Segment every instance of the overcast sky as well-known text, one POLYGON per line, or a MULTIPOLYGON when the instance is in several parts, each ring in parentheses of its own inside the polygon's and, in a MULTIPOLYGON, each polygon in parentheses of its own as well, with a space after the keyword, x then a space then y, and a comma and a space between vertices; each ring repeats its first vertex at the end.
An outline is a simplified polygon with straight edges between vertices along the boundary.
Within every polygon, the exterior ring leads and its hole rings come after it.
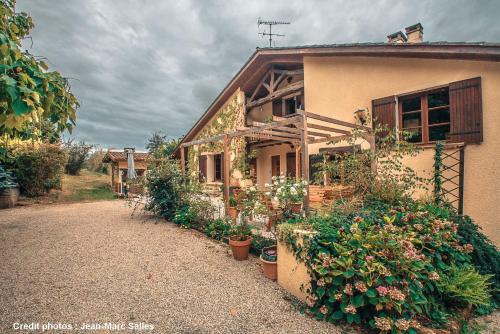
POLYGON ((32 15, 35 23, 31 53, 49 58, 51 69, 59 70, 65 77, 71 77, 73 90, 81 102, 74 136, 106 148, 131 146, 143 148, 152 131, 162 131, 172 137, 179 137, 187 131, 258 46, 266 46, 267 41, 258 36, 257 18, 292 21, 292 25, 279 27, 276 31, 287 35, 276 40, 276 46, 355 42, 383 42, 386 35, 418 22, 424 26, 424 39, 428 41, 479 41, 500 42, 500 0, 494 0, 428 0, 410 1, 340 0, 310 1, 276 0, 272 1, 142 0, 18 0, 17 11, 26 11, 32 15))

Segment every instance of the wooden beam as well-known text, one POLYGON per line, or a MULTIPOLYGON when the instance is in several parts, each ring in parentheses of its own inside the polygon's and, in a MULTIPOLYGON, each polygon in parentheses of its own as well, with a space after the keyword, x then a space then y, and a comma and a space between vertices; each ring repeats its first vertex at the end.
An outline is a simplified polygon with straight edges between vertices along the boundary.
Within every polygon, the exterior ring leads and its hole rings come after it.
POLYGON ((297 141, 298 143, 299 139, 297 138, 283 137, 261 133, 250 133, 243 136, 253 138, 267 139, 279 141, 297 141))
POLYGON ((231 138, 226 135, 224 135, 223 143, 224 153, 224 165, 223 188, 223 193, 225 205, 225 215, 228 216, 230 203, 229 202, 230 193, 229 195, 230 176, 230 167, 231 157, 229 148, 230 144, 231 138))
MULTIPOLYGON (((250 95, 249 102, 253 101, 256 95, 260 89, 260 88, 265 82, 269 76, 271 72, 269 71, 268 71, 259 82, 251 96, 250 95)), ((269 92, 270 93, 269 89, 267 88, 269 92)))
POLYGON ((288 75, 288 76, 292 76, 297 75, 304 74, 304 70, 302 69, 299 69, 295 70, 274 70, 276 73, 288 75))
POLYGON ((330 137, 332 135, 328 134, 319 132, 312 131, 308 131, 308 134, 314 136, 326 137, 330 137))
POLYGON ((347 130, 340 129, 329 127, 322 125, 312 123, 308 123, 308 128, 311 128, 325 131, 338 133, 345 134, 351 134, 351 132, 347 130))
POLYGON ((281 145, 293 145, 293 143, 289 142, 276 141, 272 140, 270 141, 269 141, 258 143, 251 144, 251 148, 262 148, 270 146, 281 145))
POLYGON ((308 144, 322 143, 327 142, 336 142, 344 140, 350 137, 352 135, 343 135, 341 136, 331 136, 324 138, 315 139, 311 140, 308 141, 308 144))
POLYGON ((300 122, 300 117, 302 116, 293 116, 295 117, 286 118, 280 121, 268 123, 264 124, 265 125, 251 127, 244 130, 240 130, 229 133, 228 132, 229 137, 235 137, 244 136, 247 134, 258 132, 262 130, 267 130, 286 125, 294 124, 298 122, 300 122))
POLYGON ((372 129, 368 127, 359 125, 353 123, 347 122, 329 117, 320 115, 314 113, 302 111, 303 110, 298 110, 297 113, 305 113, 307 117, 318 120, 331 123, 334 124, 366 131, 371 131, 372 129))
MULTIPOLYGON (((288 127, 284 126, 276 126, 278 127, 274 127, 273 130, 278 130, 283 132, 287 132, 300 135, 301 131, 299 129, 295 128, 288 127)), ((255 121, 252 121, 250 124, 254 126, 258 126, 268 124, 268 123, 259 122, 255 121)))
POLYGON ((206 144, 207 143, 219 141, 224 139, 224 135, 217 135, 219 136, 215 136, 198 140, 188 142, 181 144, 181 147, 186 147, 194 145, 206 144))
POLYGON ((254 101, 251 101, 245 105, 247 108, 251 108, 259 106, 281 97, 290 93, 297 90, 303 89, 304 85, 304 81, 302 80, 291 84, 285 87, 278 90, 273 91, 272 93, 267 96, 254 101))
POLYGON ((275 131, 277 130, 274 129, 270 130, 263 130, 258 132, 264 134, 265 134, 278 136, 292 138, 298 140, 300 140, 300 134, 295 134, 287 132, 275 131))
POLYGON ((300 146, 295 148, 295 162, 296 174, 295 176, 297 181, 300 177, 300 146))

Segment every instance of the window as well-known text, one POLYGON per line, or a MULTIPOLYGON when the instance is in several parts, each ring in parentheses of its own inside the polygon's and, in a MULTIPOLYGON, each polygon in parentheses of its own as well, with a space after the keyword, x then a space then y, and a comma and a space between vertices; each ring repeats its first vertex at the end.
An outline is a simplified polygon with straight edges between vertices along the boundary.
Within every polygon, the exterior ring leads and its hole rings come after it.
POLYGON ((448 140, 450 132, 450 114, 449 91, 448 87, 437 90, 435 90, 408 97, 399 98, 400 118, 401 129, 409 133, 408 141, 415 143, 430 143, 442 140, 448 140))
POLYGON ((221 181, 222 179, 222 156, 221 154, 218 154, 214 155, 214 180, 217 181, 221 181))

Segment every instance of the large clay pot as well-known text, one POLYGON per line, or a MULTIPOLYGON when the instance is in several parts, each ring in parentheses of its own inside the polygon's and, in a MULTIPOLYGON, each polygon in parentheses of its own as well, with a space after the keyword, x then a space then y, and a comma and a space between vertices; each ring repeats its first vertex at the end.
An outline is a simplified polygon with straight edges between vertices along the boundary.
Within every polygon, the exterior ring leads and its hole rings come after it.
POLYGON ((229 218, 230 216, 233 220, 237 219, 239 213, 237 208, 235 207, 229 207, 228 212, 229 218))
POLYGON ((277 247, 275 246, 271 246, 269 247, 263 248, 262 253, 260 257, 261 263, 262 261, 262 266, 265 277, 266 277, 272 280, 276 280, 277 278, 277 262, 276 260, 272 261, 271 261, 269 256, 265 258, 262 256, 266 254, 271 256, 271 253, 274 257, 274 259, 277 259, 277 247))
POLYGON ((260 259, 262 263, 262 266, 265 277, 266 277, 272 280, 277 280, 277 263, 276 261, 272 262, 264 260, 261 254, 260 259))
POLYGON ((241 236, 231 236, 229 239, 229 244, 231 248, 234 259, 240 261, 247 260, 252 240, 252 237, 248 236, 244 236, 247 238, 245 240, 241 241, 239 240, 243 237, 241 236))
POLYGON ((0 209, 10 208, 14 207, 17 203, 19 196, 19 189, 20 188, 17 187, 13 188, 9 188, 2 190, 0 190, 0 209))

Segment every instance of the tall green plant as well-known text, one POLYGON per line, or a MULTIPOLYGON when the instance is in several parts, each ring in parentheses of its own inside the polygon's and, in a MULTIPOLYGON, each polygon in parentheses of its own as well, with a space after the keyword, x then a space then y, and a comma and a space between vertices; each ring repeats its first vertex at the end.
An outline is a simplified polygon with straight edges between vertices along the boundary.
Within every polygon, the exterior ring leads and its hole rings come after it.
POLYGON ((434 199, 436 204, 440 204, 443 202, 442 179, 443 164, 442 157, 444 146, 444 142, 438 141, 435 146, 434 163, 433 165, 434 169, 433 178, 434 190, 433 188, 434 199))
POLYGON ((34 27, 33 20, 27 13, 15 11, 16 0, 0 0, 0 134, 12 138, 31 139, 44 139, 44 129, 49 123, 51 132, 60 133, 66 130, 71 131, 76 121, 76 111, 79 106, 78 100, 72 93, 68 80, 56 71, 48 71, 48 67, 44 61, 26 51, 21 51, 21 44, 23 40, 29 37, 30 30, 34 27))

